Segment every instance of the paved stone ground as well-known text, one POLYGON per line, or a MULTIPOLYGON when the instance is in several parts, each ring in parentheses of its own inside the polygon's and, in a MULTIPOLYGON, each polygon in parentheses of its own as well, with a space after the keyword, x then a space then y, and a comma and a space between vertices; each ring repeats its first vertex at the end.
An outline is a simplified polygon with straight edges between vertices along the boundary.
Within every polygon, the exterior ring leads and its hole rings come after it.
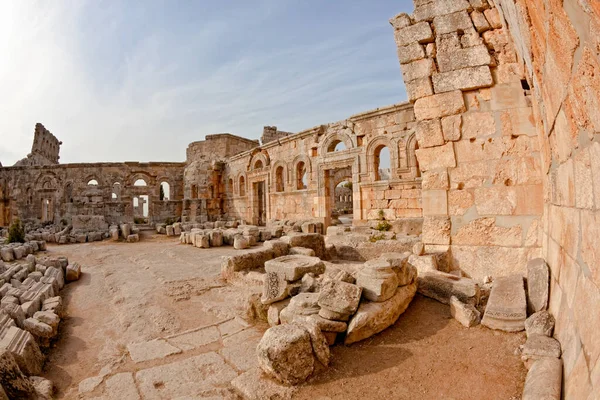
POLYGON ((483 398, 509 398, 521 392, 525 371, 514 351, 522 335, 496 334, 486 328, 465 329, 450 317, 447 306, 425 298, 418 298, 395 326, 371 339, 352 346, 335 345, 330 369, 294 391, 257 378, 255 348, 266 327, 262 325, 250 326, 243 318, 247 294, 259 288, 246 281, 230 286, 219 279, 221 256, 237 252, 230 247, 202 249, 181 245, 173 238, 153 236, 134 244, 103 242, 50 248, 53 254, 64 254, 83 265, 83 279, 67 286, 64 292, 68 315, 61 325, 60 337, 51 351, 43 376, 54 381, 58 389, 58 398, 121 399, 238 399, 233 387, 261 399, 276 393, 279 399, 316 399, 415 398, 470 398, 473 393, 483 394, 483 398))

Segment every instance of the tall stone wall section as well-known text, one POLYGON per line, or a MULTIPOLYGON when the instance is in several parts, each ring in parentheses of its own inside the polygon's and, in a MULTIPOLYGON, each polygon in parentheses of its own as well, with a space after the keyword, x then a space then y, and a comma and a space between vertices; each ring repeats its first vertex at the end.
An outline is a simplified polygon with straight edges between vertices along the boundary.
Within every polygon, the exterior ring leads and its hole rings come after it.
POLYGON ((499 0, 498 7, 504 25, 511 34, 517 51, 519 64, 524 65, 527 79, 532 88, 532 103, 541 151, 541 161, 544 190, 544 213, 542 227, 543 254, 552 270, 550 310, 557 320, 554 336, 561 342, 564 362, 564 399, 592 399, 600 393, 600 287, 600 29, 600 2, 589 0, 499 0))
POLYGON ((423 241, 430 250, 450 248, 453 267, 476 279, 482 279, 487 275, 498 276, 525 272, 527 260, 541 255, 540 218, 543 213, 543 192, 539 145, 533 120, 530 91, 523 81, 523 68, 518 64, 515 50, 507 31, 503 28, 498 8, 484 0, 416 0, 414 15, 400 14, 391 20, 398 49, 398 55, 409 98, 414 104, 418 145, 416 156, 422 173, 423 241))
POLYGON ((58 164, 59 160, 60 145, 62 144, 55 136, 40 123, 37 123, 35 127, 34 136, 31 153, 27 155, 27 157, 17 162, 14 166, 41 166, 58 164))

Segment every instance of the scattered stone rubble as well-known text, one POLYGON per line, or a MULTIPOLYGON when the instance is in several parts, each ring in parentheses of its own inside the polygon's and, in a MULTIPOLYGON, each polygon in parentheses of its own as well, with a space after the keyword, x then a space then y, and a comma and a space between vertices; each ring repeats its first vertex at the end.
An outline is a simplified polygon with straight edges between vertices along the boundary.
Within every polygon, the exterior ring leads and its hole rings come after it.
POLYGON ((34 256, 34 251, 44 251, 47 245, 44 241, 32 241, 22 244, 5 245, 0 248, 3 260, 0 260, 0 399, 3 392, 9 398, 27 398, 50 399, 52 395, 52 382, 37 376, 41 372, 44 361, 43 350, 48 348, 52 340, 57 336, 60 321, 64 314, 63 303, 59 293, 66 283, 79 279, 81 272, 81 267, 77 263, 70 264, 66 257, 34 256))

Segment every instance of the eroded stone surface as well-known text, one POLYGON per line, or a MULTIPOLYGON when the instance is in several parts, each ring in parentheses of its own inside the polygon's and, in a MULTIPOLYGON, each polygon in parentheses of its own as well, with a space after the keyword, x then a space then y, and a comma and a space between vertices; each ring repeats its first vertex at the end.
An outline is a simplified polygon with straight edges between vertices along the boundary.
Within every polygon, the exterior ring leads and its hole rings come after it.
POLYGON ((527 317, 524 284, 522 276, 518 275, 511 275, 513 276, 497 278, 494 282, 481 324, 491 328, 512 332, 524 330, 524 324, 527 317))
POLYGON ((131 357, 134 362, 138 363, 165 357, 169 355, 181 353, 182 350, 170 344, 166 341, 162 339, 156 339, 151 341, 132 344, 128 345, 127 348, 131 357))

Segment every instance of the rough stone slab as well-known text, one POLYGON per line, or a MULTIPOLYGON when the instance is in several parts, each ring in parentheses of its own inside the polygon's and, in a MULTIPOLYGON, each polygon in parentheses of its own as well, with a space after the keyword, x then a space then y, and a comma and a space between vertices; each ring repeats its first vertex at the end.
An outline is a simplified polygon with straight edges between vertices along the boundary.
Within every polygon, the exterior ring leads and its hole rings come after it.
POLYGON ((261 302, 266 305, 274 303, 283 300, 289 296, 289 286, 283 274, 276 272, 267 272, 265 278, 263 286, 263 291, 261 299, 261 302))
POLYGON ((321 259, 324 259, 326 254, 325 249, 325 245, 324 236, 318 233, 293 233, 289 232, 288 235, 281 238, 280 241, 286 243, 291 247, 303 247, 313 249, 315 252, 315 256, 321 259))
POLYGON ((311 342, 311 337, 309 333, 303 326, 296 324, 285 324, 269 328, 265 333, 257 347, 257 353, 259 365, 263 371, 280 382, 289 385, 295 385, 305 382, 309 376, 313 373, 315 365, 315 359, 311 342))
POLYGON ((181 353, 182 350, 173 346, 163 339, 157 339, 150 341, 137 343, 128 345, 127 348, 133 361, 137 363, 166 357, 173 354, 181 353))
POLYGON ((224 357, 228 364, 232 365, 238 370, 245 371, 258 366, 258 363, 256 355, 256 348, 263 335, 262 331, 252 328, 228 337, 223 340, 223 349, 220 350, 220 354, 224 357))
POLYGON ((522 359, 525 361, 542 357, 551 357, 560 358, 561 354, 561 347, 559 342, 555 339, 544 335, 536 334, 531 334, 528 338, 523 347, 522 354, 522 359))
POLYGON ((0 348, 0 387, 10 399, 27 399, 34 394, 34 388, 30 380, 22 372, 10 351, 0 348))
POLYGON ((44 359, 37 343, 32 335, 28 332, 13 326, 9 328, 0 340, 0 348, 4 348, 11 352, 20 369, 27 375, 38 375, 41 371, 44 359))
POLYGON ((415 116, 417 120, 421 120, 439 118, 464 112, 466 109, 462 93, 461 91, 454 91, 452 92, 438 94, 420 99, 415 102, 414 107, 415 116))
POLYGON ((395 295, 385 302, 362 302, 357 311, 348 324, 348 329, 345 344, 349 344, 363 340, 376 334, 382 331, 395 323, 401 314, 407 309, 415 294, 417 287, 416 283, 404 286, 398 288, 395 295))
POLYGON ((186 333, 176 336, 168 338, 169 343, 184 351, 191 350, 220 340, 220 336, 218 328, 215 326, 211 326, 199 330, 186 333))
POLYGON ((453 295, 450 299, 450 312, 453 317, 460 323, 464 326, 468 328, 478 325, 480 323, 481 317, 480 312, 472 305, 466 304, 462 302, 453 295))
POLYGON ((553 316, 547 311, 541 311, 533 314, 525 321, 525 327, 526 333, 529 338, 530 335, 537 334, 544 335, 550 337, 552 336, 553 331, 555 324, 555 320, 553 316))
POLYGON ((514 275, 510 276, 497 278, 494 282, 482 321, 482 324, 490 328, 512 332, 524 330, 524 323, 527 317, 526 306, 526 299, 523 278, 519 275, 514 275))
POLYGON ((541 311, 546 310, 548 306, 550 277, 549 273, 549 269, 544 259, 540 258, 530 260, 527 264, 527 302, 528 312, 531 314, 541 311))
POLYGON ((405 82, 405 85, 409 100, 409 101, 413 102, 421 98, 426 97, 433 95, 433 89, 430 76, 418 79, 409 82, 405 82))
POLYGON ((534 362, 528 372, 523 391, 522 400, 561 400, 562 371, 563 366, 561 359, 551 358, 543 358, 534 362))
POLYGON ((250 326, 250 325, 238 317, 224 322, 218 325, 218 328, 221 335, 224 338, 242 331, 250 326))
POLYGON ((271 260, 265 262, 265 271, 268 273, 278 273, 283 275, 287 281, 292 282, 296 281, 302 278, 304 274, 311 273, 318 275, 325 272, 325 265, 319 258, 295 254, 297 255, 287 255, 271 260))
POLYGON ((487 66, 491 64, 492 59, 486 46, 484 45, 479 45, 477 46, 471 47, 464 49, 453 49, 452 51, 442 52, 438 51, 437 55, 438 67, 440 73, 452 71, 470 67, 487 66))
POLYGON ((326 332, 334 332, 338 333, 345 332, 347 328, 348 324, 346 322, 338 321, 331 320, 324 318, 317 314, 309 316, 309 319, 316 324, 321 331, 326 332))
POLYGON ((400 64, 406 64, 418 60, 425 58, 425 53, 423 45, 417 43, 413 43, 405 46, 398 47, 398 51, 397 51, 400 64))
POLYGON ((459 30, 464 31, 474 27, 471 19, 469 15, 466 10, 462 10, 454 13, 436 16, 433 20, 433 25, 437 36, 453 32, 457 32, 459 30))
POLYGON ((415 8, 413 15, 414 21, 431 21, 437 16, 450 14, 458 11, 470 9, 470 3, 466 0, 445 0, 441 1, 434 1, 415 8))
POLYGON ((78 388, 79 394, 84 394, 92 392, 103 382, 104 378, 103 376, 93 376, 95 377, 90 377, 83 380, 79 383, 78 388))
POLYGON ((119 373, 107 379, 105 383, 106 388, 105 393, 109 398, 116 399, 123 399, 132 400, 141 399, 133 378, 133 374, 129 372, 119 373))
POLYGON ((357 276, 356 285, 363 288, 362 294, 363 298, 372 301, 380 302, 385 301, 392 297, 395 293, 398 286, 398 278, 390 263, 385 260, 379 259, 375 259, 365 263, 364 268, 358 272, 357 276))
POLYGON ((291 299, 288 298, 282 301, 272 303, 269 307, 267 314, 267 320, 270 326, 280 325, 280 314, 282 310, 288 306, 291 299))
POLYGON ((433 32, 429 24, 425 22, 422 22, 403 28, 395 30, 395 41, 398 46, 406 46, 410 45, 414 43, 425 43, 432 42, 434 38, 433 32))
POLYGON ((456 90, 469 90, 490 87, 493 85, 493 80, 489 66, 484 66, 463 68, 463 69, 435 74, 432 77, 432 81, 435 94, 455 91, 456 90))
POLYGON ((291 400, 296 389, 293 387, 283 385, 264 375, 261 369, 257 367, 249 370, 239 376, 231 382, 231 384, 235 391, 241 395, 246 400, 263 400, 268 399, 287 400, 291 400))
POLYGON ((217 353, 211 352, 168 364, 142 370, 136 373, 136 379, 143 399, 188 398, 202 398, 202 394, 217 387, 221 387, 237 377, 237 373, 228 365, 224 361, 217 353))
POLYGON ((415 131, 416 137, 420 148, 434 147, 443 145, 445 143, 444 140, 440 119, 435 119, 431 120, 427 120, 421 121, 417 124, 415 131))
POLYGON ((331 280, 324 283, 319 296, 318 302, 319 306, 340 314, 353 314, 359 306, 362 290, 359 286, 344 282, 331 280))
POLYGON ((435 70, 433 59, 428 58, 414 61, 406 64, 402 64, 401 67, 404 82, 408 82, 413 81, 417 79, 425 78, 431 76, 435 70))
POLYGON ((480 296, 480 289, 477 283, 471 279, 458 277, 454 275, 437 271, 420 271, 417 279, 418 283, 418 292, 424 296, 432 298, 445 304, 449 304, 452 296, 454 296, 463 303, 474 305, 478 304, 480 296))

